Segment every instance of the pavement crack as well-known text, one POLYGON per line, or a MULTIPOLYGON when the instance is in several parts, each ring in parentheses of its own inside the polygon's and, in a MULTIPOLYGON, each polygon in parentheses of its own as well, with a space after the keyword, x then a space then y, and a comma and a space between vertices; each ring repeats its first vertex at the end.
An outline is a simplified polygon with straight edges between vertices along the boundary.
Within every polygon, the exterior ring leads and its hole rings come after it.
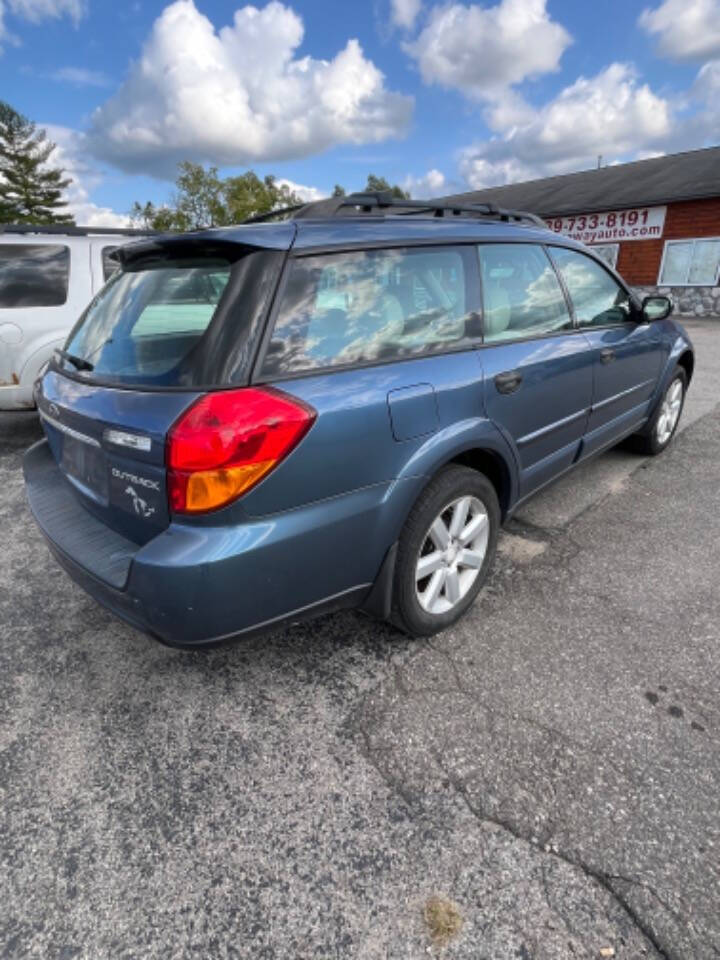
POLYGON ((453 787, 457 796, 461 799, 468 811, 478 822, 492 825, 506 831, 518 841, 526 843, 542 854, 559 859, 572 868, 580 870, 586 877, 600 885, 621 907, 635 926, 651 945, 661 960, 682 960, 667 951, 654 932, 632 906, 626 897, 613 886, 613 876, 591 866, 580 859, 574 859, 557 848, 546 849, 543 845, 534 842, 526 836, 511 822, 503 818, 493 817, 478 809, 471 799, 463 782, 444 766, 440 757, 434 754, 435 761, 445 777, 453 787))
POLYGON ((466 688, 457 665, 452 655, 447 651, 428 640, 426 645, 433 651, 446 660, 456 681, 458 691, 465 697, 471 697, 471 692, 466 688))

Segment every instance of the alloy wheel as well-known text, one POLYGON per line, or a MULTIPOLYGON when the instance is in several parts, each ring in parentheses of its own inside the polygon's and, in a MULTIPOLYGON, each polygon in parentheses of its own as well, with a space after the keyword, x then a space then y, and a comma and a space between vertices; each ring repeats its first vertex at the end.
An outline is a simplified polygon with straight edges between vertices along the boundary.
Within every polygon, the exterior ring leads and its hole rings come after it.
POLYGON ((657 442, 661 445, 667 443, 677 424, 681 412, 683 397, 683 382, 678 378, 672 382, 665 394, 656 426, 656 434, 657 442))
POLYGON ((479 575, 487 552, 489 533, 489 520, 486 508, 480 500, 473 496, 463 496, 447 504, 429 527, 418 555, 415 574, 417 599, 424 610, 433 615, 443 614, 455 607, 469 591, 479 575))

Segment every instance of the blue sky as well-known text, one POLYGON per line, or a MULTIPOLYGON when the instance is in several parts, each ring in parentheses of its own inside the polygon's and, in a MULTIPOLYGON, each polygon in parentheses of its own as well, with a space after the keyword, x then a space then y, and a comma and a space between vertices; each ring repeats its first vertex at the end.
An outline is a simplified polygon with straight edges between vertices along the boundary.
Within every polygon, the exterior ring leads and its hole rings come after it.
POLYGON ((555 0, 486 0, 482 4, 425 0, 301 0, 252 6, 219 0, 110 3, 102 0, 0 0, 0 96, 48 130, 59 145, 58 156, 76 179, 69 193, 78 222, 118 224, 135 199, 161 202, 168 197, 176 162, 186 158, 217 165, 228 173, 253 168, 307 187, 309 196, 328 192, 335 183, 361 189, 369 171, 408 186, 415 195, 448 192, 588 168, 599 154, 609 163, 720 142, 720 0, 658 0, 654 2, 555 0))

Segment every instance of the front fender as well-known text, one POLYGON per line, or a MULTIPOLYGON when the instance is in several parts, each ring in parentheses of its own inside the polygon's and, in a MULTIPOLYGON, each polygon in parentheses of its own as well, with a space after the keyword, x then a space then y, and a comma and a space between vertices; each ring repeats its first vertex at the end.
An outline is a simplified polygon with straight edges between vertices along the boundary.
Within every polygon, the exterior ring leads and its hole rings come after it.
POLYGON ((689 352, 695 357, 695 351, 689 337, 683 332, 677 332, 673 338, 669 353, 653 395, 652 410, 655 411, 655 406, 665 392, 671 379, 680 358, 685 353, 689 352))
POLYGON ((671 346, 650 403, 648 423, 651 422, 657 406, 665 392, 682 355, 689 352, 694 356, 694 349, 691 341, 684 331, 675 329, 672 334, 671 346))

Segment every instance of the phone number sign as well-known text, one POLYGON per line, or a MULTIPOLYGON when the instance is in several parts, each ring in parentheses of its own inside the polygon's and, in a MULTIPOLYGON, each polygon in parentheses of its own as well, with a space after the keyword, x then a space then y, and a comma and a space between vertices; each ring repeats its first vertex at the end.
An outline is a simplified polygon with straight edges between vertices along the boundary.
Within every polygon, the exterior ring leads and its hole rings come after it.
POLYGON ((667 206, 656 206, 562 217, 546 218, 546 223, 551 230, 569 236, 586 244, 641 240, 662 237, 667 206))

